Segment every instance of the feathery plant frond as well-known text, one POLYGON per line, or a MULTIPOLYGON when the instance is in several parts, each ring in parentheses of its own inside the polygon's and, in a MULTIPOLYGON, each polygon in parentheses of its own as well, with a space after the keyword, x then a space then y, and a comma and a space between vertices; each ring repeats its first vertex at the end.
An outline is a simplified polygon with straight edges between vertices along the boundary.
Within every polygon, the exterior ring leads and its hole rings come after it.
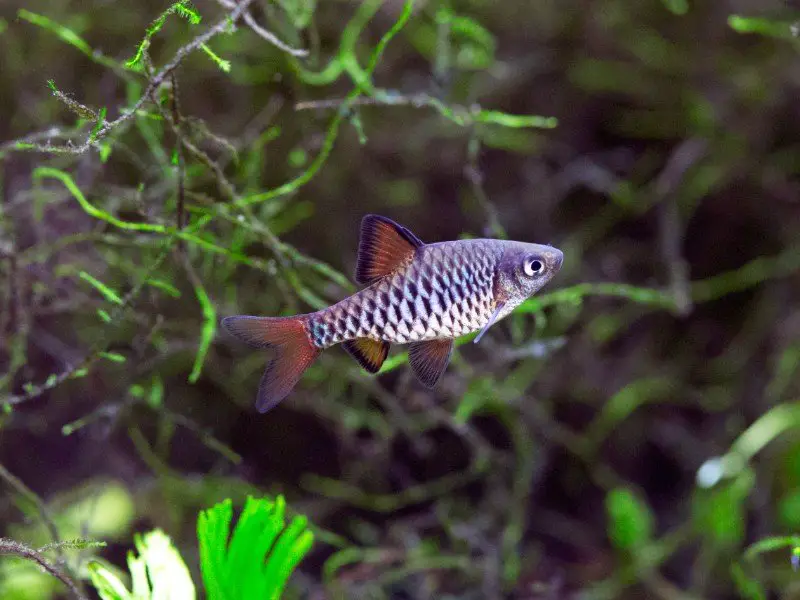
MULTIPOLYGON (((289 577, 313 544, 313 535, 307 528, 308 520, 298 515, 287 525, 285 519, 286 504, 281 495, 274 500, 248 498, 236 525, 231 533, 232 501, 228 499, 199 514, 197 526, 201 572, 207 596, 210 600, 280 599, 289 577)), ((138 556, 132 552, 127 556, 132 585, 130 591, 117 575, 98 561, 89 564, 90 580, 103 600, 153 600, 167 598, 196 599, 196 590, 185 562, 166 534, 158 529, 134 538, 138 556)))
POLYGON ((155 19, 147 29, 144 37, 137 47, 136 51, 133 57, 125 63, 128 68, 141 68, 140 64, 144 54, 149 45, 151 40, 163 27, 168 16, 172 14, 176 14, 185 19, 192 25, 198 25, 201 21, 201 16, 188 0, 181 0, 174 3, 155 19))
POLYGON ((301 516, 295 517, 287 527, 285 520, 285 500, 279 495, 274 502, 268 500, 249 497, 234 529, 231 534, 232 507, 230 499, 218 504, 200 514, 197 527, 200 546, 201 572, 209 600, 245 600, 250 598, 269 599, 279 599, 291 573, 310 549, 313 541, 313 535, 307 528, 307 519, 301 516))
POLYGON ((197 595, 187 567, 171 540, 163 531, 157 529, 134 538, 138 556, 130 551, 128 555, 128 566, 131 574, 132 590, 128 590, 122 581, 110 570, 97 561, 89 564, 90 579, 102 600, 140 600, 162 598, 180 598, 184 600, 193 600, 197 595))

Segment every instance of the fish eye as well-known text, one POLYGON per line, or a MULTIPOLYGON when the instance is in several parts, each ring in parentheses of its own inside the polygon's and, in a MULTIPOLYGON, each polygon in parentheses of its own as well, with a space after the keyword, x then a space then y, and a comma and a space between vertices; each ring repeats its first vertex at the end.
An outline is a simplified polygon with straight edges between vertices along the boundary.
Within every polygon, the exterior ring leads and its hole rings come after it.
POLYGON ((526 276, 532 277, 538 275, 542 273, 544 269, 544 264, 541 260, 536 257, 527 257, 524 262, 523 269, 526 276))

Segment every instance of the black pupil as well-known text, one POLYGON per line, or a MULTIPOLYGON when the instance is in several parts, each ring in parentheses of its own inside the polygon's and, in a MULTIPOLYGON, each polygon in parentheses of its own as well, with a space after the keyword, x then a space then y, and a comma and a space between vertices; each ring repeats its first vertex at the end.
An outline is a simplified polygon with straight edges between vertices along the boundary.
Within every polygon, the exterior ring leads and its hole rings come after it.
POLYGON ((531 262, 531 269, 535 272, 539 272, 543 267, 542 263, 538 260, 535 260, 531 262))

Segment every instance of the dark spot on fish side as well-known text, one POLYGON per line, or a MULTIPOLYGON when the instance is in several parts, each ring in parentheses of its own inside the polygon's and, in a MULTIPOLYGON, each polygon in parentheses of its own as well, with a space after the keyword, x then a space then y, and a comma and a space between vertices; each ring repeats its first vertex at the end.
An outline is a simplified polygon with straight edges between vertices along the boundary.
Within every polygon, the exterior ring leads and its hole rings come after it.
POLYGON ((389 307, 391 303, 390 298, 388 291, 381 291, 380 294, 380 300, 383 308, 387 308, 389 307))

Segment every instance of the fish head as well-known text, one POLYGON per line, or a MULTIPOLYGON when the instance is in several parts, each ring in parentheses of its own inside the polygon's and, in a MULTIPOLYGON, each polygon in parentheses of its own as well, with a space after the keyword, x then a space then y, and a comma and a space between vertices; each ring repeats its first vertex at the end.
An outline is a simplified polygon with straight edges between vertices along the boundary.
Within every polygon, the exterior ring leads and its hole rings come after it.
POLYGON ((509 308, 517 305, 544 287, 559 271, 563 262, 563 253, 553 246, 512 241, 503 241, 504 249, 502 258, 498 266, 498 294, 502 296, 509 308))

